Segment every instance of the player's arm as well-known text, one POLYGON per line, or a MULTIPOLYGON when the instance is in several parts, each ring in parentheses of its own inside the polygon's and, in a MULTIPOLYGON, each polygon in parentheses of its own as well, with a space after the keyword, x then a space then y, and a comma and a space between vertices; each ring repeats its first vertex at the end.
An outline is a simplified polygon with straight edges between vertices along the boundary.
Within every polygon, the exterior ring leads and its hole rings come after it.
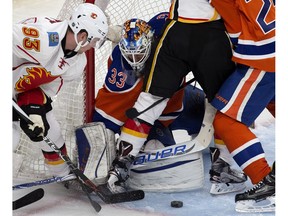
POLYGON ((48 65, 47 62, 51 55, 53 55, 57 49, 57 47, 48 46, 48 41, 47 32, 41 31, 41 24, 36 23, 38 19, 34 17, 13 25, 13 61, 13 72, 17 70, 18 76, 14 82, 14 90, 19 93, 37 88, 42 85, 49 83, 61 75, 58 72, 55 76, 55 70, 51 71, 41 65, 48 65))
POLYGON ((114 49, 114 48, 119 42, 121 38, 121 34, 122 26, 120 25, 113 25, 112 27, 112 25, 108 27, 107 39, 112 42, 112 49, 114 49))
POLYGON ((25 121, 21 119, 20 120, 20 125, 22 129, 31 140, 36 142, 38 141, 42 141, 44 136, 46 136, 50 127, 47 121, 46 117, 46 113, 52 109, 51 103, 51 99, 46 96, 43 91, 39 88, 36 88, 31 90, 20 93, 17 96, 17 103, 29 117, 34 124, 29 124, 25 121))
MULTIPOLYGON (((33 17, 20 22, 13 25, 13 45, 12 43, 13 54, 16 59, 20 59, 24 62, 32 63, 42 65, 46 65, 51 58, 51 55, 53 55, 58 51, 59 45, 56 41, 52 41, 51 36, 60 37, 60 33, 55 28, 55 32, 47 32, 44 28, 52 23, 58 22, 58 20, 51 19, 47 18, 43 19, 37 17, 33 17)), ((58 38, 59 40, 62 38, 58 38)))
POLYGON ((28 62, 39 63, 39 61, 37 57, 41 55, 41 50, 43 50, 42 44, 41 41, 42 40, 41 33, 37 25, 37 19, 38 18, 34 17, 13 25, 13 54, 19 58, 27 60, 28 62))
POLYGON ((39 87, 40 86, 51 82, 61 76, 55 76, 51 75, 51 72, 40 66, 34 66, 36 67, 30 66, 32 67, 23 67, 22 71, 21 72, 22 76, 18 78, 18 79, 15 83, 14 90, 19 93, 31 90, 39 87))

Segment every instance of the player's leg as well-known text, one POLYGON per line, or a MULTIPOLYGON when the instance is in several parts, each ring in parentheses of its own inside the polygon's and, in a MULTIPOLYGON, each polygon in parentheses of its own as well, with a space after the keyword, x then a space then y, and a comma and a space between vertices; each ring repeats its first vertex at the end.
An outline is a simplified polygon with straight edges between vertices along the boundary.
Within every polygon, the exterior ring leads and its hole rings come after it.
POLYGON ((86 176, 91 180, 98 184, 102 184, 106 182, 107 178, 108 172, 116 155, 116 148, 115 133, 111 130, 105 127, 104 123, 100 122, 93 122, 77 127, 75 131, 76 137, 77 153, 78 153, 77 157, 78 159, 79 169, 83 171, 86 176))
MULTIPOLYGON (((214 121, 214 127, 217 134, 223 139, 234 159, 251 180, 256 186, 248 192, 245 192, 243 196, 236 196, 239 197, 245 197, 246 201, 253 201, 258 203, 257 206, 261 206, 258 202, 265 200, 269 200, 271 196, 273 201, 275 195, 275 175, 272 174, 274 178, 270 178, 271 169, 265 158, 265 154, 261 142, 249 128, 249 127, 255 120, 275 95, 275 73, 267 72, 243 66, 238 66, 236 72, 230 76, 219 91, 217 96, 212 103, 221 112, 217 112, 214 121), (265 178, 268 178, 272 181, 268 184, 265 178)), ((251 208, 257 208, 254 204, 251 208)), ((273 207, 273 202, 270 206, 273 207)), ((235 201, 241 201, 239 199, 235 201)))
MULTIPOLYGON (((45 160, 45 164, 48 169, 49 174, 53 176, 64 176, 69 174, 70 170, 68 165, 61 159, 59 155, 50 148, 45 141, 41 141, 39 144, 37 143, 40 147, 44 156, 45 160)), ((46 115, 47 120, 50 126, 50 128, 47 135, 56 145, 61 151, 63 154, 67 154, 67 151, 64 139, 63 138, 61 133, 61 129, 59 124, 55 118, 53 113, 53 109, 52 111, 49 111, 46 115)))

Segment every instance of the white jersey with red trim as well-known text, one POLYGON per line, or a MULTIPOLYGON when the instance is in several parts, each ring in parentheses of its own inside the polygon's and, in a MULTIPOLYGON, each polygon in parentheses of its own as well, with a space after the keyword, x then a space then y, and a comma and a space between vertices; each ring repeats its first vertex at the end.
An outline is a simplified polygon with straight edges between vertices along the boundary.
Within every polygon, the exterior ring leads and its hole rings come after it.
POLYGON ((44 92, 47 95, 51 97, 56 95, 62 86, 66 81, 70 81, 80 77, 87 63, 85 54, 77 54, 69 58, 66 58, 62 47, 61 42, 65 36, 68 28, 68 21, 59 21, 52 18, 44 17, 33 17, 13 25, 13 90, 15 94, 40 87, 44 92))

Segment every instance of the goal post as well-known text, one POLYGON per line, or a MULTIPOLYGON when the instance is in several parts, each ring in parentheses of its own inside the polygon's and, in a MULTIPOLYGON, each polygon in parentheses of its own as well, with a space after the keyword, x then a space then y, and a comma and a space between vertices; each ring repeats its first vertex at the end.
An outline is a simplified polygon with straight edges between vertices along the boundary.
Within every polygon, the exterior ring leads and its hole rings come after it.
MULTIPOLYGON (((75 80, 60 90, 59 94, 53 100, 53 109, 57 119, 60 124, 63 136, 66 144, 69 157, 74 160, 76 155, 74 151, 76 143, 75 134, 75 129, 79 126, 91 122, 94 109, 95 96, 98 89, 102 87, 107 71, 107 61, 112 49, 112 42, 106 41, 102 47, 98 50, 91 50, 86 53, 88 62, 80 80, 75 80)), ((139 18, 147 21, 158 13, 169 10, 171 0, 95 0, 102 6, 107 6, 105 10, 109 21, 109 25, 122 25, 128 19, 135 18, 139 18)), ((31 142, 26 135, 22 132, 19 144, 13 155, 13 166, 18 167, 13 172, 13 178, 37 179, 49 177, 45 165, 43 156, 41 150, 37 144, 31 142)), ((61 20, 68 19, 76 7, 80 4, 84 2, 94 3, 94 0, 66 0, 59 12, 56 18, 61 20)))

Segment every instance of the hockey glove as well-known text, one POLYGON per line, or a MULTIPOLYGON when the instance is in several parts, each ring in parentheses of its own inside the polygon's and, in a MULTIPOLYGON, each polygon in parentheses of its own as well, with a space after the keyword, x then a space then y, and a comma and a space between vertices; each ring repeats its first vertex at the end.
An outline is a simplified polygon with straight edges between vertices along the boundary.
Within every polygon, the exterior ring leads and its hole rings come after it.
POLYGON ((20 121, 20 125, 22 129, 25 133, 32 141, 37 142, 42 141, 44 136, 46 136, 50 127, 47 121, 46 116, 46 110, 45 106, 43 106, 35 104, 28 104, 30 105, 21 106, 21 107, 25 113, 29 116, 30 120, 34 123, 33 125, 26 122, 25 120, 21 119, 20 121))

